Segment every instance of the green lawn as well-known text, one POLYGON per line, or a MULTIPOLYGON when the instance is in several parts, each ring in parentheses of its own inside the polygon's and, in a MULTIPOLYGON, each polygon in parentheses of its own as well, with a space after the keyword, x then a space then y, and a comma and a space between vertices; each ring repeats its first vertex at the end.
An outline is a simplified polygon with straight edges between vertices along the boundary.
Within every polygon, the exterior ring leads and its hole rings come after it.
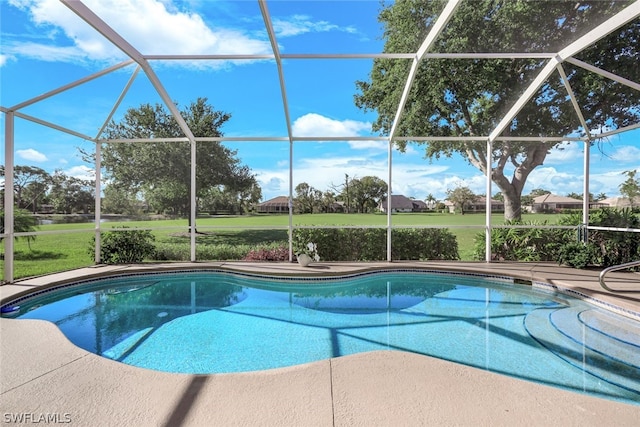
MULTIPOLYGON (((93 261, 89 253, 90 243, 93 235, 94 223, 82 224, 55 224, 39 226, 38 231, 61 232, 60 234, 40 234, 29 246, 23 238, 15 241, 14 277, 18 278, 38 275, 92 265, 93 261)), ((198 219, 198 231, 203 233, 196 238, 199 245, 227 244, 232 245, 253 245, 278 241, 287 242, 288 215, 252 215, 250 216, 223 216, 198 219)), ((461 259, 472 260, 474 236, 483 230, 485 222, 485 216, 481 214, 458 215, 435 213, 392 214, 392 226, 446 226, 457 237, 461 259)), ((359 226, 387 226, 387 217, 383 214, 308 214, 293 216, 293 226, 335 226, 340 225, 359 226)), ((188 245, 187 220, 154 220, 154 221, 103 222, 102 228, 106 230, 114 227, 153 228, 157 243, 176 243, 188 245)), ((554 224, 561 215, 537 214, 526 214, 522 220, 544 222, 554 224)), ((497 225, 505 223, 500 213, 492 216, 492 224, 497 225)), ((0 262, 0 273, 3 274, 4 264, 0 262)), ((4 254, 4 244, 0 250, 4 254)))

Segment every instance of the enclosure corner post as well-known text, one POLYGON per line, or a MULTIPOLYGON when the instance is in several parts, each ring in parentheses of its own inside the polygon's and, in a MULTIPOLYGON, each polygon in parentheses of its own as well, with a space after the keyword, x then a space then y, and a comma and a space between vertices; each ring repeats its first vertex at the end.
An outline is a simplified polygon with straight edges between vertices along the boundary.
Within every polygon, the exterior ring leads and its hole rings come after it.
POLYGON ((196 143, 195 139, 191 138, 189 139, 191 152, 190 173, 191 180, 190 193, 190 225, 191 223, 190 232, 190 262, 196 262, 196 211, 197 196, 196 189, 196 143))
POLYGON ((13 282, 14 276, 14 193, 12 190, 14 187, 14 111, 7 111, 5 117, 5 181, 4 208, 5 212, 4 223, 4 281, 8 283, 13 282))
POLYGON ((387 243, 386 241, 387 249, 387 261, 390 262, 392 261, 392 218, 391 214, 392 204, 392 179, 393 173, 392 166, 393 144, 393 140, 392 138, 389 139, 388 154, 388 179, 387 202, 387 243))
POLYGON ((590 165, 590 151, 591 139, 584 140, 584 165, 583 200, 583 216, 582 220, 583 228, 583 232, 581 237, 583 242, 586 243, 588 239, 589 212, 590 208, 589 201, 590 203, 589 183, 590 165))
POLYGON ((288 209, 288 249, 289 262, 293 262, 293 141, 290 137, 289 142, 289 186, 288 209))
POLYGON ((491 204, 492 178, 492 143, 491 139, 488 139, 486 149, 486 201, 485 206, 486 210, 485 225, 485 261, 489 264, 491 261, 491 243, 492 237, 491 224, 492 202, 491 204))
POLYGON ((101 220, 101 144, 99 141, 95 141, 95 212, 95 243, 94 260, 97 265, 101 262, 101 226, 100 228, 101 220))

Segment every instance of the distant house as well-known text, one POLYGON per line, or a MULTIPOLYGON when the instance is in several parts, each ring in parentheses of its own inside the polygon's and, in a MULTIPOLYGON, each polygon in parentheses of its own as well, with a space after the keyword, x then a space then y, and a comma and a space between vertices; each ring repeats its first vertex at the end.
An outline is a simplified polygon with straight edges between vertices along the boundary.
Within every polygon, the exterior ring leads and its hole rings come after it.
MULTIPOLYGON (((391 213, 406 212, 412 212, 417 209, 414 205, 415 200, 410 199, 405 196, 401 195, 391 195, 391 213)), ((383 199, 379 206, 380 210, 385 213, 387 212, 387 199, 383 199)))
POLYGON ((428 205, 424 201, 415 199, 410 199, 413 205, 413 211, 416 212, 426 212, 428 209, 428 205))
POLYGON ((256 206, 256 212, 261 213, 289 213, 289 198, 286 196, 279 196, 261 203, 256 206))
POLYGON ((327 213, 343 213, 346 211, 345 207, 345 203, 342 201, 337 201, 333 203, 327 208, 327 213))
MULTIPOLYGON (((486 197, 478 197, 474 202, 471 207, 473 212, 486 212, 486 197)), ((491 208, 491 212, 504 212, 505 208, 504 201, 499 200, 495 199, 490 199, 491 208)))
MULTIPOLYGON (((466 212, 473 213, 486 212, 486 197, 477 197, 472 203, 465 205, 464 211, 466 212)), ((491 199, 491 212, 504 212, 504 202, 496 199, 491 199)), ((449 213, 455 213, 456 206, 451 202, 447 200, 444 203, 445 207, 449 210, 449 213)))
POLYGON ((534 213, 549 212, 554 212, 569 209, 583 209, 583 201, 581 200, 568 197, 551 194, 545 194, 534 198, 532 203, 531 210, 534 213))
MULTIPOLYGON (((627 208, 631 207, 631 203, 629 198, 619 197, 613 197, 601 200, 598 203, 607 207, 616 208, 627 208)), ((640 206, 640 199, 634 199, 633 206, 640 206)))

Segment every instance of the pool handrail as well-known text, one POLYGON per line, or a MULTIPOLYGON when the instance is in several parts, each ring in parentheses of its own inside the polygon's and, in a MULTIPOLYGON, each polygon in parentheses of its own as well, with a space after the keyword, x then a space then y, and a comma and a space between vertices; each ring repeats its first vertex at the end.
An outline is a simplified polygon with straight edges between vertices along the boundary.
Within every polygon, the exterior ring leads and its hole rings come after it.
POLYGON ((629 268, 637 266, 640 266, 640 260, 636 260, 638 261, 634 261, 613 266, 608 267, 602 270, 599 275, 599 282, 602 288, 610 292, 619 293, 631 293, 640 292, 640 289, 631 289, 625 290, 615 289, 611 288, 605 284, 605 278, 606 274, 610 272, 629 268))

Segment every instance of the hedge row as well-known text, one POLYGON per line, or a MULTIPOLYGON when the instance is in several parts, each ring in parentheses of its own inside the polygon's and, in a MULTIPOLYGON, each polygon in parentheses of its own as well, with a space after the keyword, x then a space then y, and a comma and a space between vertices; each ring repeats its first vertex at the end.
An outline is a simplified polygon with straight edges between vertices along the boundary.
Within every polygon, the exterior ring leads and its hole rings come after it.
MULTIPOLYGON (((572 229, 549 229, 537 228, 548 224, 531 222, 513 222, 506 225, 526 225, 531 228, 492 229, 491 258, 497 260, 526 261, 553 261, 573 267, 584 268, 589 266, 606 267, 638 260, 640 256, 640 233, 616 231, 589 230, 586 242, 580 241, 577 231, 582 221, 582 212, 569 214, 559 219, 558 225, 576 227, 572 229)), ((589 222, 591 226, 640 229, 640 219, 633 209, 612 209, 604 208, 590 212, 589 222)), ((485 258, 485 233, 478 233, 475 238, 474 258, 481 260, 485 258)))
MULTIPOLYGON (((378 228, 310 228, 308 229, 294 229, 293 234, 293 241, 294 253, 299 253, 311 242, 317 244, 317 250, 321 260, 326 261, 382 261, 387 259, 387 230, 378 228)), ((392 260, 459 260, 458 245, 455 236, 446 229, 396 229, 392 230, 392 260)))

